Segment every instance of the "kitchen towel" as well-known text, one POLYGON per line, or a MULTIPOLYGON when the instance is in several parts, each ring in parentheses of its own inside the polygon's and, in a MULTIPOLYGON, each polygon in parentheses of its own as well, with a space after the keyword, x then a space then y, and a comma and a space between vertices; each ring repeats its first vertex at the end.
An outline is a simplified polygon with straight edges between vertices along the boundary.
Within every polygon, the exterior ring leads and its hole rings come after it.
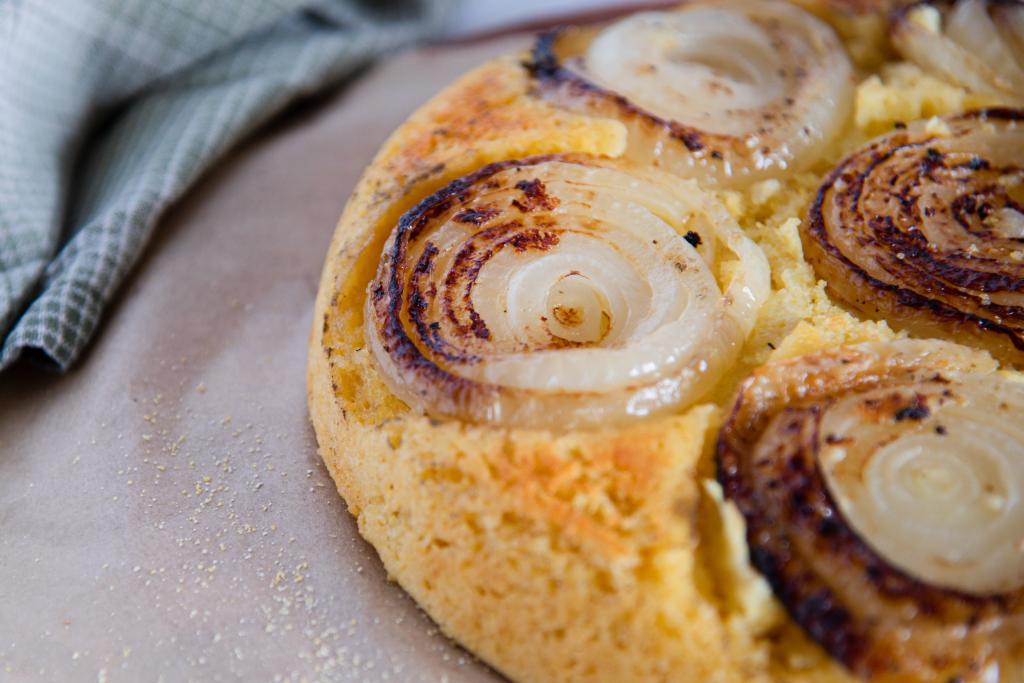
POLYGON ((26 352, 64 371, 76 361, 92 336, 107 305, 141 253, 163 212, 232 146, 294 100, 335 84, 375 57, 423 38, 437 28, 453 0, 6 0, 0 6, 0 371, 26 352))

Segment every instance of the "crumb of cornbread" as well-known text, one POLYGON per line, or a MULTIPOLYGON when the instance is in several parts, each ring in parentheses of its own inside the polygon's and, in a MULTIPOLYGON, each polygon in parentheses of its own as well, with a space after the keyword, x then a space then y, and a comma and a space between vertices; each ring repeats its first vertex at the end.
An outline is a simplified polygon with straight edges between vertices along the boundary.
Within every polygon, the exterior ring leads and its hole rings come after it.
MULTIPOLYGON (((414 114, 382 149, 353 196, 332 245, 319 296, 310 352, 310 406, 323 457, 365 536, 375 546, 390 574, 452 635, 511 676, 522 681, 712 681, 716 683, 827 683, 853 680, 783 614, 766 583, 749 565, 742 517, 711 483, 715 433, 739 382, 757 364, 845 344, 894 337, 886 324, 862 321, 832 302, 804 257, 798 228, 825 172, 844 155, 899 121, 946 114, 982 103, 961 88, 935 79, 910 64, 891 63, 859 84, 850 126, 812 170, 718 194, 731 213, 764 251, 772 269, 772 292, 735 368, 723 378, 708 403, 624 429, 562 435, 526 430, 500 430, 415 415, 386 389, 362 337, 362 302, 382 245, 401 212, 441 185, 490 161, 544 153, 579 152, 617 156, 624 146, 625 129, 616 121, 567 113, 528 97, 529 82, 517 58, 503 58, 469 74, 414 114)), ((861 68, 878 59, 879 26, 855 20, 840 28, 861 68)), ((727 261, 719 270, 719 281, 733 276, 727 261)))
POLYGON ((971 93, 959 86, 948 83, 926 73, 914 64, 901 62, 883 65, 879 73, 869 76, 857 86, 855 102, 855 125, 869 134, 878 134, 891 129, 895 123, 951 114, 968 109, 995 104, 992 98, 971 93))

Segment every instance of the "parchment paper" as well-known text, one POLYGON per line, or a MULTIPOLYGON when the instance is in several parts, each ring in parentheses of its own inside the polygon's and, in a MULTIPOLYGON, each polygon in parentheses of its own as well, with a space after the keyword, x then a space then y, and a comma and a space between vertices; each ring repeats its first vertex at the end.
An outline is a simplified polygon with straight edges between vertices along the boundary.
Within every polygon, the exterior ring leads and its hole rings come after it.
POLYGON ((27 681, 499 681, 498 676, 450 643, 397 586, 388 582, 374 550, 363 542, 317 455, 304 401, 307 336, 318 278, 332 230, 358 175, 384 139, 411 111, 460 73, 489 57, 527 44, 520 36, 468 47, 433 48, 397 57, 334 98, 288 118, 221 165, 170 215, 80 367, 63 378, 23 364, 0 378, 0 680, 27 681))

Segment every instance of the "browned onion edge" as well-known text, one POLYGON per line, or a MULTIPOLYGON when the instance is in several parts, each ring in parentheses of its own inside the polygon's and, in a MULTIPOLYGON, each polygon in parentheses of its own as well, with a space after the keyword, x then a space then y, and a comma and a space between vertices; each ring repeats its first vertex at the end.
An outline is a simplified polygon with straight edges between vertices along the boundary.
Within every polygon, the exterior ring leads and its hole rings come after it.
MULTIPOLYGON (((835 167, 822 184, 809 210, 805 235, 813 238, 817 246, 872 288, 885 294, 894 303, 901 307, 918 310, 926 309, 939 320, 951 323, 968 323, 977 326, 981 333, 992 333, 1002 335, 1019 351, 1024 351, 1024 335, 1010 327, 968 312, 963 312, 945 303, 922 295, 905 288, 883 282, 873 277, 851 261, 829 240, 822 211, 826 195, 847 168, 864 152, 866 148, 854 152, 835 167)), ((954 121, 992 119, 1010 121, 1024 121, 1024 110, 1006 107, 994 107, 969 111, 956 117, 954 121)), ((862 182, 866 176, 866 172, 858 174, 858 181, 862 182)), ((808 246, 806 237, 803 246, 808 246)))
POLYGON ((696 128, 684 125, 676 121, 662 118, 638 106, 622 95, 602 87, 562 65, 554 51, 557 40, 568 28, 563 26, 540 33, 533 46, 529 60, 522 64, 540 85, 552 87, 563 86, 568 88, 571 94, 581 97, 593 97, 611 104, 618 108, 624 116, 636 117, 657 129, 665 131, 668 135, 684 145, 688 151, 696 155, 709 157, 718 161, 723 161, 722 151, 711 148, 710 138, 736 140, 736 138, 722 135, 710 135, 696 128))
MULTIPOLYGON (((468 199, 471 188, 500 172, 512 168, 523 168, 554 160, 570 163, 580 163, 568 155, 549 154, 492 163, 453 181, 443 188, 422 200, 399 219, 391 249, 382 254, 380 268, 388 267, 387 283, 379 281, 380 270, 370 283, 376 283, 369 292, 377 318, 374 323, 381 335, 383 347, 399 370, 410 370, 435 386, 446 386, 450 396, 468 398, 473 393, 478 401, 490 393, 518 391, 492 384, 477 383, 444 370, 424 355, 406 331, 401 319, 401 311, 406 294, 401 276, 416 266, 403 263, 408 245, 430 221, 437 218, 457 203, 468 199)), ((432 342, 432 337, 426 330, 418 329, 422 342, 440 355, 448 355, 447 351, 432 342)), ((464 362, 474 362, 470 355, 457 357, 464 362)), ((415 307, 415 301, 409 301, 410 308, 415 307)), ((518 393, 529 393, 519 389, 518 393)))
MULTIPOLYGON (((752 416, 746 400, 763 372, 757 371, 740 384, 729 415, 719 432, 715 449, 716 475, 727 499, 735 503, 744 517, 751 564, 762 574, 793 620, 839 662, 858 675, 866 676, 886 669, 892 663, 872 652, 872 624, 858 624, 827 583, 805 565, 803 558, 791 552, 791 519, 815 529, 816 549, 847 560, 850 567, 859 567, 867 580, 889 599, 912 601, 922 614, 940 616, 948 608, 970 609, 977 618, 992 610, 1000 614, 1009 610, 1012 594, 975 595, 926 584, 888 562, 859 537, 843 516, 825 482, 818 461, 818 452, 791 459, 781 471, 788 478, 781 484, 791 495, 790 519, 767 519, 756 506, 755 487, 745 479, 744 459, 769 421, 784 410, 798 404, 811 412, 815 421, 815 445, 822 443, 818 430, 823 406, 814 402, 829 402, 829 391, 812 389, 819 383, 805 383, 810 390, 797 404, 769 403, 767 411, 754 407, 752 416)), ((879 382, 873 374, 858 377, 845 391, 868 390, 921 370, 912 366, 902 367, 879 382)), ((782 365, 795 365, 807 360, 803 357, 782 361, 782 365)), ((848 348, 825 353, 842 359, 848 348)))

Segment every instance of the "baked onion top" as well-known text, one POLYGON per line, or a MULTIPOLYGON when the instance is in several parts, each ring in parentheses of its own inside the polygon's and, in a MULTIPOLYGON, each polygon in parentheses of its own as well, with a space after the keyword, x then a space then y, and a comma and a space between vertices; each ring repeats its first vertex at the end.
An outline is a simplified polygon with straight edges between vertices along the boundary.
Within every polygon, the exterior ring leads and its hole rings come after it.
POLYGON ((743 383, 717 445, 719 481, 745 517, 752 561, 796 621, 831 654, 859 675, 902 681, 997 680, 1000 665, 1017 671, 1024 651, 1024 429, 1024 384, 1002 378, 988 354, 940 341, 903 340, 842 348, 763 366, 743 383))
POLYGON ((902 56, 941 78, 957 83, 973 91, 1013 103, 1024 102, 1024 0, 925 0, 900 7, 894 12, 891 32, 893 43, 902 56))
POLYGON ((740 229, 723 206, 695 183, 594 158, 548 156, 493 164, 454 182, 404 215, 387 242, 377 274, 369 285, 365 314, 365 334, 392 392, 413 407, 434 415, 509 426, 568 429, 618 423, 679 408, 697 400, 735 357, 769 291, 769 269, 763 253, 740 229))
POLYGON ((984 346, 1002 359, 1021 366, 1024 359, 1024 110, 988 109, 932 122, 920 122, 875 140, 840 163, 822 185, 801 232, 806 256, 834 295, 866 315, 925 336, 943 336, 984 346))
POLYGON ((620 119, 630 131, 626 156, 639 163, 660 166, 675 174, 735 186, 774 176, 813 162, 825 142, 833 137, 848 115, 852 100, 852 70, 843 46, 830 27, 806 11, 781 0, 722 0, 711 3, 689 3, 673 11, 638 13, 600 29, 565 28, 544 34, 536 42, 530 67, 542 95, 572 109, 620 119))

